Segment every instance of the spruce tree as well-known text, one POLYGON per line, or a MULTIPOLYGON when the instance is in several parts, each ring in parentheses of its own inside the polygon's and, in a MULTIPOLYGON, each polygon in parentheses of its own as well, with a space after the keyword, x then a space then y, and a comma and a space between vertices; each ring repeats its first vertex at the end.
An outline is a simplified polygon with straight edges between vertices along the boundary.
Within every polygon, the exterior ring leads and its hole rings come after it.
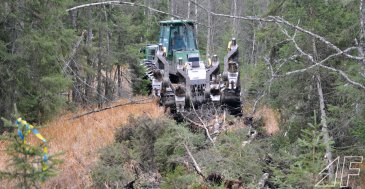
POLYGON ((33 126, 23 120, 19 119, 13 124, 7 120, 3 120, 7 126, 19 130, 16 132, 9 133, 1 136, 0 140, 6 141, 7 145, 5 151, 10 158, 10 160, 6 170, 0 170, 0 180, 6 179, 7 180, 16 180, 17 186, 19 188, 40 188, 40 183, 43 182, 51 176, 55 176, 57 170, 56 166, 61 163, 61 159, 57 159, 57 155, 48 156, 47 142, 39 133, 33 126), (42 139, 42 144, 38 145, 29 144, 28 141, 30 137, 29 136, 38 133, 38 138, 42 139))

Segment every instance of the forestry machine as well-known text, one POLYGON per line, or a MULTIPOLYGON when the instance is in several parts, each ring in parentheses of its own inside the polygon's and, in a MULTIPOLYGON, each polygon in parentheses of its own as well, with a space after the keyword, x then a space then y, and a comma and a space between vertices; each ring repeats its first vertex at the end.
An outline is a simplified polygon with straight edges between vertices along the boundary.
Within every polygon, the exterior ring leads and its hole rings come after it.
POLYGON ((222 105, 227 107, 231 114, 236 115, 241 115, 240 86, 240 66, 238 60, 238 47, 235 37, 228 44, 228 52, 224 59, 224 66, 223 73, 220 73, 220 64, 217 55, 202 62, 200 53, 197 47, 197 43, 194 22, 187 20, 169 20, 160 22, 160 36, 158 45, 148 45, 140 50, 145 53, 145 57, 140 64, 146 68, 146 76, 152 83, 152 94, 160 98, 160 104, 166 107, 169 107, 176 112, 182 112, 194 106, 196 107, 205 103, 212 102, 216 105, 222 105))

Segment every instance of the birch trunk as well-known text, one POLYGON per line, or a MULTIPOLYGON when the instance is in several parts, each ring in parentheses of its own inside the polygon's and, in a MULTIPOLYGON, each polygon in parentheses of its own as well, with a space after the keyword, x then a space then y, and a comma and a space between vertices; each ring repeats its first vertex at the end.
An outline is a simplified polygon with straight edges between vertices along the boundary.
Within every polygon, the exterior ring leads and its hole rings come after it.
POLYGON ((361 0, 360 3, 360 39, 359 48, 360 54, 363 58, 362 61, 363 71, 362 76, 365 77, 365 57, 364 59, 365 53, 365 22, 365 0, 361 0))

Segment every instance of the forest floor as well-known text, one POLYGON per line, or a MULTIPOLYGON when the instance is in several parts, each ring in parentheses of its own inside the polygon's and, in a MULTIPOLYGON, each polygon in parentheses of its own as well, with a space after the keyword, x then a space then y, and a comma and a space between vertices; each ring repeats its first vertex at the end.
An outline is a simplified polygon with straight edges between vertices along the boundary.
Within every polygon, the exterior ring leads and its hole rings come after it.
MULTIPOLYGON (((100 149, 110 144, 114 141, 114 135, 115 129, 121 126, 127 122, 129 116, 139 116, 144 115, 154 118, 164 116, 163 108, 157 107, 155 100, 140 104, 132 104, 118 107, 84 116, 76 119, 72 119, 73 116, 81 114, 88 110, 80 110, 75 113, 68 113, 51 122, 45 124, 45 128, 39 129, 41 133, 49 142, 49 153, 52 154, 62 152, 61 158, 65 161, 60 166, 60 173, 55 177, 51 178, 42 184, 42 188, 86 188, 90 187, 92 183, 91 174, 91 168, 99 156, 98 153, 100 149)), ((8 161, 8 157, 0 150, 0 170, 4 170, 8 161)), ((0 184, 0 188, 13 188, 13 183, 2 181, 0 184)), ((113 103, 113 105, 122 104, 129 101, 124 99, 113 103)), ((38 140, 33 137, 28 141, 35 144, 38 140)), ((5 149, 5 144, 0 142, 0 149, 5 149)))

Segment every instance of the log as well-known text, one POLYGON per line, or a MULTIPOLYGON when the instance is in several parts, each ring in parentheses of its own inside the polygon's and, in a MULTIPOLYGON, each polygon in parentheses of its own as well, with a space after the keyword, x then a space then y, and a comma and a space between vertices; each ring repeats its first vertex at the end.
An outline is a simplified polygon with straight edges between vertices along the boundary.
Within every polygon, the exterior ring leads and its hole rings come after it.
POLYGON ((121 104, 111 106, 99 109, 94 110, 78 115, 72 117, 71 119, 75 119, 88 115, 99 112, 114 108, 123 106, 133 104, 143 104, 151 102, 146 100, 151 100, 152 98, 148 97, 150 98, 147 98, 135 101, 136 100, 133 100, 129 102, 121 104))

